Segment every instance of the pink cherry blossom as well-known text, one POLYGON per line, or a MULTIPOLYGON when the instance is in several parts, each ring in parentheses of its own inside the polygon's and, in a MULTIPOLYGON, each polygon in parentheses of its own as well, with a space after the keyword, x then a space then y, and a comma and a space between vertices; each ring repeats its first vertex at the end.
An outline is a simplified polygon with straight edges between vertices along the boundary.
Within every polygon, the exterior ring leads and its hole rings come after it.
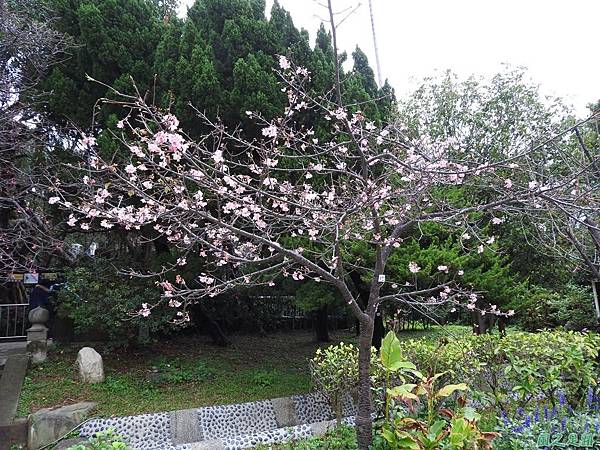
POLYGON ((279 67, 284 70, 287 70, 291 68, 291 65, 289 61, 285 56, 281 55, 278 58, 279 67))
POLYGON ((418 273, 421 269, 416 262, 412 261, 409 264, 409 271, 414 274, 418 273))
POLYGON ((266 137, 275 138, 277 137, 277 128, 275 125, 271 125, 262 129, 262 135, 266 137))

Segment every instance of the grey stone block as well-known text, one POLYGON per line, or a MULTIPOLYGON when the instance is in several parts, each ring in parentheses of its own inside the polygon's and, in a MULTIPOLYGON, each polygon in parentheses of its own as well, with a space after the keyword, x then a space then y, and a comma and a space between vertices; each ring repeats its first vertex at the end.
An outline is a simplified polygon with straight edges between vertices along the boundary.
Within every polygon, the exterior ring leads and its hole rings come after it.
POLYGON ((199 424, 198 409, 189 409, 187 410, 178 410, 170 413, 171 429, 171 439, 174 444, 182 444, 200 441, 204 439, 202 431, 199 424))
POLYGON ((309 425, 312 431, 315 436, 319 436, 323 435, 328 431, 336 427, 336 420, 330 420, 326 421, 316 422, 309 425))
POLYGON ((67 439, 59 442, 52 450, 66 450, 75 445, 87 442, 87 439, 86 439, 79 437, 80 438, 67 439))
POLYGON ((29 363, 29 357, 22 355, 8 356, 4 366, 0 380, 0 424, 8 424, 12 422, 15 416, 20 395, 24 378, 26 374, 29 363))
POLYGON ((296 414, 295 405, 294 401, 289 397, 283 398, 277 398, 272 400, 273 407, 275 414, 278 426, 282 428, 287 427, 294 426, 299 424, 298 418, 296 414))
POLYGON ((103 361, 101 356, 97 351, 90 347, 83 347, 78 353, 76 364, 81 378, 84 383, 98 383, 104 381, 104 374, 103 361))
POLYGON ((18 419, 9 424, 0 425, 0 450, 11 450, 14 446, 19 447, 27 445, 28 424, 26 419, 18 419))
POLYGON ((96 403, 88 402, 84 402, 62 407, 43 409, 29 416, 29 427, 28 448, 31 450, 36 450, 60 438, 83 422, 89 413, 96 405, 96 403))
POLYGON ((211 440, 209 441, 196 442, 189 445, 189 450, 224 450, 226 445, 220 440, 211 440))
POLYGON ((46 361, 47 357, 47 352, 48 346, 46 340, 34 340, 27 343, 27 350, 31 355, 31 359, 32 365, 40 364, 46 361))

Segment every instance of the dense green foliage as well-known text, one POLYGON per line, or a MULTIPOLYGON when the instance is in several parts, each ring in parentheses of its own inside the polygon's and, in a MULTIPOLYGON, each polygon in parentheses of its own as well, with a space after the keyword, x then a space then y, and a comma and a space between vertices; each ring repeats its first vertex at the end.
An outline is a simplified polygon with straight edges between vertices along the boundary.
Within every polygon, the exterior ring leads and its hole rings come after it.
MULTIPOLYGON (((372 352, 372 389, 375 394, 378 414, 384 418, 377 423, 373 448, 384 448, 392 450, 429 449, 445 448, 454 449, 468 449, 489 448, 489 442, 497 435, 483 432, 478 425, 480 417, 472 407, 466 407, 464 395, 455 395, 470 390, 465 383, 440 385, 452 372, 423 375, 414 364, 406 360, 405 344, 393 332, 389 332, 382 341, 381 350, 372 352)), ((341 343, 318 351, 311 362, 311 371, 318 386, 328 395, 340 423, 340 398, 356 387, 358 378, 358 352, 354 346, 341 343)), ((342 448, 353 448, 346 440, 343 427, 338 435, 334 433, 315 441, 327 448, 335 442, 342 448)), ((308 441, 305 447, 300 446, 291 448, 312 448, 313 441, 308 441)))
MULTIPOLYGON (((315 387, 327 396, 339 423, 342 417, 342 406, 349 393, 357 388, 359 383, 358 360, 358 348, 351 344, 344 344, 343 342, 337 345, 328 347, 322 350, 318 349, 315 356, 310 362, 311 373, 315 387)), ((373 388, 377 387, 377 380, 381 382, 382 369, 377 357, 377 353, 374 348, 371 357, 373 388)))
POLYGON ((110 92, 101 84, 88 82, 87 76, 125 92, 132 92, 131 77, 135 80, 142 90, 150 89, 153 78, 152 67, 155 51, 163 29, 155 2, 144 0, 53 0, 46 3, 49 8, 54 11, 58 19, 54 25, 57 30, 73 38, 75 45, 70 55, 65 55, 66 61, 54 67, 41 87, 44 91, 51 92, 47 104, 47 112, 56 120, 63 123, 65 119, 73 122, 82 128, 86 128, 91 124, 94 105, 99 98, 110 96, 110 92))
MULTIPOLYGON (((597 358, 600 338, 594 334, 584 334, 557 330, 534 333, 512 332, 503 338, 493 335, 463 336, 451 341, 444 339, 437 342, 422 339, 398 340, 391 332, 384 339, 379 357, 372 362, 379 367, 375 372, 384 376, 374 377, 374 390, 378 383, 383 384, 386 395, 385 407, 378 410, 382 420, 376 422, 374 448, 404 449, 455 448, 488 448, 491 440, 496 449, 535 449, 545 439, 566 441, 597 439, 600 422, 597 411, 600 406, 595 386, 599 368, 597 358), (388 374, 402 370, 402 376, 394 378, 388 374), (474 399, 469 403, 464 400, 466 392, 474 399), (472 408, 477 407, 485 416, 485 420, 472 408), (499 415, 497 429, 493 419, 494 415, 499 415), (500 437, 491 431, 500 431, 500 437)), ((343 373, 351 373, 358 363, 351 347, 337 346, 318 353, 317 358, 321 368, 329 370, 329 378, 334 384, 342 379, 340 358, 346 349, 343 373)), ((331 434, 313 442, 340 442, 340 448, 355 448, 339 439, 341 435, 331 434)), ((281 448, 312 448, 312 440, 281 448)))
MULTIPOLYGON (((187 132, 194 135, 203 130, 191 105, 213 117, 218 116, 228 126, 235 127, 241 123, 248 133, 257 133, 244 112, 259 111, 267 120, 282 111, 284 98, 277 84, 275 55, 286 55, 311 71, 316 82, 315 92, 329 92, 333 85, 334 58, 330 35, 322 27, 318 32, 315 49, 310 49, 309 34, 296 28, 289 13, 275 1, 267 18, 264 0, 198 0, 189 9, 186 19, 177 18, 166 3, 153 0, 104 0, 99 2, 86 0, 49 0, 48 5, 60 18, 55 25, 58 30, 72 37, 77 46, 73 55, 66 55, 65 61, 53 69, 41 87, 50 94, 47 110, 56 120, 68 119, 84 129, 90 125, 94 105, 100 97, 111 97, 109 86, 123 92, 132 92, 134 82, 140 92, 147 92, 151 99, 162 106, 171 106, 187 132), (88 75, 102 84, 89 82, 88 75)), ((367 102, 366 113, 374 119, 383 120, 389 117, 394 100, 393 91, 387 84, 380 90, 365 55, 358 47, 353 55, 354 67, 345 80, 344 96, 351 102, 367 102)))
MULTIPOLYGON (((525 407, 541 400, 552 403, 558 391, 564 392, 568 401, 574 404, 585 395, 587 388, 595 383, 598 371, 597 357, 600 338, 596 335, 556 330, 537 333, 511 332, 504 338, 497 335, 466 336, 451 340, 442 339, 437 342, 419 339, 399 341, 396 359, 409 362, 428 378, 442 373, 440 383, 462 382, 470 386, 475 399, 486 408, 491 407, 499 411, 513 411, 520 407, 525 407)), ((319 378, 327 380, 326 389, 343 392, 343 385, 353 386, 353 375, 357 369, 357 355, 352 346, 336 346, 319 352, 313 361, 319 369, 319 378)), ((379 362, 375 358, 373 373, 374 388, 385 380, 379 362)), ((384 339, 382 350, 386 347, 384 339)))
POLYGON ((520 302, 514 301, 510 303, 520 310, 519 322, 523 328, 532 331, 563 326, 567 329, 576 330, 586 329, 591 330, 595 329, 596 323, 596 316, 591 289, 572 284, 568 284, 558 290, 554 291, 540 287, 532 289, 520 302))
POLYGON ((473 387, 476 398, 484 405, 507 411, 526 406, 542 399, 551 402, 558 391, 564 391, 569 401, 576 402, 583 396, 588 386, 595 383, 598 371, 597 355, 600 338, 594 334, 584 334, 557 330, 537 333, 512 332, 503 338, 497 335, 473 336, 436 343, 415 340, 403 342, 404 356, 425 372, 431 374, 445 372, 453 379, 462 381, 473 387))
POLYGON ((137 340, 140 325, 150 331, 156 332, 167 329, 169 321, 173 319, 173 312, 166 308, 146 319, 135 314, 142 303, 152 302, 158 295, 151 282, 141 279, 131 279, 119 275, 113 267, 99 258, 88 265, 66 271, 65 276, 68 282, 65 288, 61 290, 58 296, 58 314, 62 317, 68 317, 74 322, 75 330, 86 338, 104 336, 116 345, 126 345, 137 340))

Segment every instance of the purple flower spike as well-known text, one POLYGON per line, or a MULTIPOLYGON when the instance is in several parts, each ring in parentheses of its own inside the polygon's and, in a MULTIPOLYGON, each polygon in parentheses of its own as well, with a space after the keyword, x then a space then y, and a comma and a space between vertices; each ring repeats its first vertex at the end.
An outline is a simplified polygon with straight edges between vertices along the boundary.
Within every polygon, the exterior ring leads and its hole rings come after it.
POLYGON ((593 404, 594 398, 594 392, 592 387, 589 387, 587 392, 586 401, 589 410, 590 409, 591 409, 593 404))
POLYGON ((559 391, 558 395, 559 403, 561 407, 565 405, 566 401, 566 397, 563 391, 559 391))

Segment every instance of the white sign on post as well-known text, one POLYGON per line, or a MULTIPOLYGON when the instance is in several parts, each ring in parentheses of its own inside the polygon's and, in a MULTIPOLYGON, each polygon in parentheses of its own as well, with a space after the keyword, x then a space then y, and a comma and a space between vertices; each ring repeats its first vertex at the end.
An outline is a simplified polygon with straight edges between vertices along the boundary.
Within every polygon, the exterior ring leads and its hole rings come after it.
POLYGON ((378 282, 380 283, 384 283, 386 278, 386 276, 382 274, 378 276, 378 282))

